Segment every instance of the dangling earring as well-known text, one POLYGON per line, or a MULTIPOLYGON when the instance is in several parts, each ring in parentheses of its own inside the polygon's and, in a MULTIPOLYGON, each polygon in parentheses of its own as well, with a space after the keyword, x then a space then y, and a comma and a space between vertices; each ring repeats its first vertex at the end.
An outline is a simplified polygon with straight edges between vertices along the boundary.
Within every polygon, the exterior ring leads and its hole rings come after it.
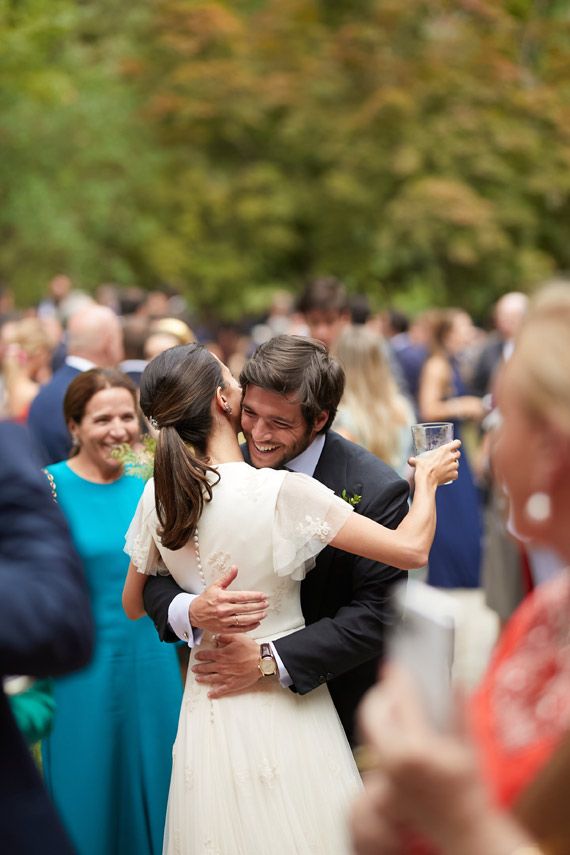
POLYGON ((232 414, 232 409, 230 405, 226 403, 224 405, 224 410, 228 415, 232 414))
POLYGON ((72 445, 74 449, 79 449, 80 445, 80 441, 77 435, 73 433, 72 438, 72 445))
POLYGON ((551 515, 551 500, 549 494, 542 492, 535 492, 529 496, 525 506, 525 513, 529 520, 535 523, 542 523, 547 521, 551 515))

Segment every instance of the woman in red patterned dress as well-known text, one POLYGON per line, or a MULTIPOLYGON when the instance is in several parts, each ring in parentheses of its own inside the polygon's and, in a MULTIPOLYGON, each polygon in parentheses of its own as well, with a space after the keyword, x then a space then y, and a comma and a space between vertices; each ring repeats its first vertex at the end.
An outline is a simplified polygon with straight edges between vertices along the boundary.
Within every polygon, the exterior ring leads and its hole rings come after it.
MULTIPOLYGON (((486 674, 467 711, 464 734, 438 734, 431 732, 403 675, 393 672, 364 705, 363 726, 367 737, 379 756, 380 770, 369 781, 369 791, 355 810, 361 832, 356 832, 358 854, 415 852, 408 833, 420 834, 444 853, 493 852, 491 841, 501 839, 502 810, 511 808, 547 765, 570 730, 570 570, 537 588, 515 613, 500 640, 486 674)), ((498 398, 502 419, 494 451, 494 465, 510 501, 511 524, 522 539, 554 549, 570 566, 570 283, 557 283, 538 293, 518 337, 515 350, 499 381, 498 398)))

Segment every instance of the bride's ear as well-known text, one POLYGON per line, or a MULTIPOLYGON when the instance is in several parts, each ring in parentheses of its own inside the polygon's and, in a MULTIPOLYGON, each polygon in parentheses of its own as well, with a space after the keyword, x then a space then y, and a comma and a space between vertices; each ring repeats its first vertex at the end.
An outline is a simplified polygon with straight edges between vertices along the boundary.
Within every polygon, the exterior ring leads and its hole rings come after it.
POLYGON ((230 404, 229 404, 221 386, 218 386, 216 390, 216 402, 219 409, 226 414, 231 414, 232 410, 230 404))

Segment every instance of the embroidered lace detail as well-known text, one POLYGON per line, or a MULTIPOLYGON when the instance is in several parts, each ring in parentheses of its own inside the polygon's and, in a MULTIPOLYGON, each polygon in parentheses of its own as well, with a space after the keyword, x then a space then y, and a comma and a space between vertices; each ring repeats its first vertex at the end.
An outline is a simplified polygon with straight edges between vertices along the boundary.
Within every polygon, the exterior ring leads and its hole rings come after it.
POLYGON ((332 491, 313 479, 298 473, 286 472, 277 500, 273 542, 273 556, 275 573, 280 576, 289 576, 294 580, 302 580, 307 572, 314 566, 316 555, 331 541, 353 511, 351 506, 334 495, 332 491))
MULTIPOLYGON (((235 768, 234 771, 234 777, 239 784, 244 785, 249 783, 251 778, 250 771, 246 768, 235 768)), ((244 789, 243 793, 247 795, 251 791, 248 789, 244 789)))
POLYGON ((269 614, 278 614, 281 610, 283 604, 283 600, 287 592, 291 590, 291 581, 286 577, 279 580, 275 587, 273 592, 271 595, 267 612, 269 614))
POLYGON ((227 571, 231 565, 231 557, 229 553, 219 550, 207 557, 207 565, 209 570, 214 574, 212 578, 217 579, 227 571))
POLYGON ((312 516, 308 514, 303 519, 297 523, 296 529, 299 534, 308 539, 316 538, 323 544, 327 543, 331 533, 331 527, 326 521, 321 518, 312 516))
POLYGON ((265 757, 259 769, 259 778, 262 783, 269 788, 272 788, 278 776, 278 769, 276 765, 270 763, 265 757))
POLYGON ((132 544, 131 559, 137 568, 144 569, 147 565, 149 554, 150 544, 148 536, 144 536, 143 532, 141 532, 135 536, 132 544))

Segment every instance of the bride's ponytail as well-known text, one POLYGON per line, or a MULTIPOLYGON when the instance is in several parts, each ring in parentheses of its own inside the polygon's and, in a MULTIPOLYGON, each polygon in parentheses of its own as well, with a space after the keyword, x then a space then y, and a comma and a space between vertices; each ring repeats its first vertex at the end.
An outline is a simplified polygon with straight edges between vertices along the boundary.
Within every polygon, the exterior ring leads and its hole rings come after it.
POLYGON ((146 367, 141 380, 141 409, 159 431, 154 465, 155 497, 157 513, 161 528, 158 532, 164 547, 175 550, 183 547, 194 533, 205 503, 212 499, 212 489, 219 478, 218 472, 206 462, 206 448, 213 421, 211 407, 217 388, 224 385, 220 362, 201 345, 192 344, 172 348, 155 357, 146 367))
POLYGON ((183 441, 174 426, 167 426, 160 430, 157 442, 155 461, 155 492, 157 513, 161 528, 158 532, 165 547, 174 550, 181 548, 186 544, 195 531, 205 502, 212 499, 212 486, 220 478, 215 470, 197 457, 194 448, 183 441))

